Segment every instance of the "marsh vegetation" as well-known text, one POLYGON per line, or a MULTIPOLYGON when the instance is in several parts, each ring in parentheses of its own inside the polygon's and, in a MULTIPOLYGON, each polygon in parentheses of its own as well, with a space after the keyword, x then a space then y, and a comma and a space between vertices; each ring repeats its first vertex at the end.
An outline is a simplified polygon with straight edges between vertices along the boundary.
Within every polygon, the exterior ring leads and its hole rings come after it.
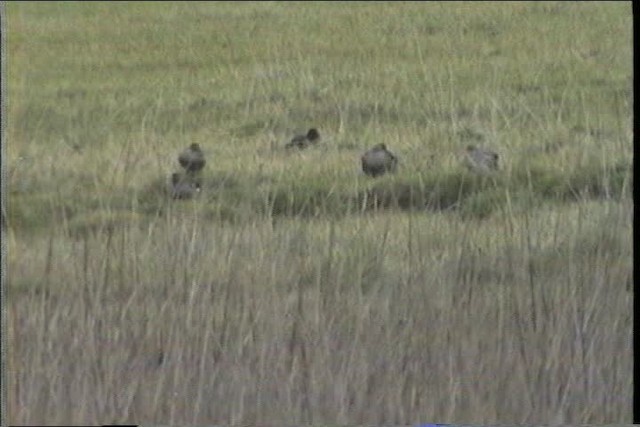
POLYGON ((3 224, 7 375, 7 421, 11 424, 408 424, 422 422, 490 424, 630 424, 632 405, 632 23, 630 2, 306 3, 272 2, 18 3, 5 4, 7 77, 3 224), (206 166, 198 170, 198 197, 174 199, 167 190, 181 151, 195 143, 206 153, 206 166), (361 154, 377 144, 386 144, 399 159, 396 172, 372 178, 361 172, 361 154), (478 175, 463 165, 468 145, 485 146, 499 154, 499 170, 478 175), (301 150, 284 149, 293 136, 314 127, 323 135, 320 141, 301 150))

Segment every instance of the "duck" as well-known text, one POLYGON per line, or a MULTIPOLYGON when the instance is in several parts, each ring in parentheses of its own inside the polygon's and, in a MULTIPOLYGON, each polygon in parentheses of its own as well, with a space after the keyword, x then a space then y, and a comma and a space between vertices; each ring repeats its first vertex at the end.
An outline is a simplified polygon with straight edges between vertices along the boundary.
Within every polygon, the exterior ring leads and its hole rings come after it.
POLYGON ((306 134, 302 134, 294 136, 285 146, 285 148, 291 148, 296 147, 302 149, 307 147, 318 142, 320 138, 320 134, 316 128, 310 128, 306 134))
POLYGON ((480 173, 486 173, 498 170, 499 168, 498 162, 499 156, 497 153, 489 149, 476 146, 476 145, 471 144, 466 147, 464 159, 466 167, 472 171, 480 173))
POLYGON ((389 151, 384 143, 380 143, 375 145, 361 156, 362 169, 365 174, 372 177, 380 176, 388 172, 395 172, 397 168, 398 159, 393 153, 389 151))
POLYGON ((201 185, 199 181, 194 180, 187 177, 183 177, 180 173, 173 173, 171 177, 171 195, 173 199, 190 199, 192 198, 201 191, 201 185))
POLYGON ((206 163, 203 153, 198 143, 193 143, 179 155, 178 160, 180 164, 187 172, 192 174, 198 172, 204 167, 206 163))

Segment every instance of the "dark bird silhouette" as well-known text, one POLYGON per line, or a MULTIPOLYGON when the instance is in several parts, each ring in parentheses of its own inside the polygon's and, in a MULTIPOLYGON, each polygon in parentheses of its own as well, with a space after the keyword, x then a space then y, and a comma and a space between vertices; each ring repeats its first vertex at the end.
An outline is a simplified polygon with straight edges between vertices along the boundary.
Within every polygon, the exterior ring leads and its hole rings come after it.
POLYGON ((294 136, 290 142, 285 145, 285 148, 291 148, 296 147, 302 149, 307 147, 310 145, 315 144, 319 141, 320 137, 319 132, 314 128, 310 128, 307 134, 294 136))
POLYGON ((195 173, 199 171, 204 167, 206 162, 202 151, 198 143, 192 143, 188 148, 179 155, 178 160, 181 166, 189 173, 195 173))
POLYGON ((394 154, 387 150, 385 143, 381 143, 376 145, 362 155, 361 160, 363 172, 369 176, 376 177, 384 174, 387 172, 396 172, 398 159, 394 154))
POLYGON ((173 173, 171 179, 171 192, 172 198, 177 199, 189 199, 193 197, 200 192, 201 188, 200 182, 193 179, 189 177, 184 177, 179 173, 173 173))
POLYGON ((487 173, 493 171, 498 170, 498 161, 499 157, 498 154, 491 150, 484 148, 480 148, 474 145, 468 145, 465 150, 464 157, 465 164, 467 168, 475 172, 482 173, 487 173))

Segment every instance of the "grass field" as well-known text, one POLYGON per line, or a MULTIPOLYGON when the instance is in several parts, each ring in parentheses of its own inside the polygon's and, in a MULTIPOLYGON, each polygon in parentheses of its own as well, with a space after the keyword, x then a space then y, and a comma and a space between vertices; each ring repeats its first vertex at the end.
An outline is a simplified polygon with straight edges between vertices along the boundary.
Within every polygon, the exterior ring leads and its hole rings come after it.
POLYGON ((5 420, 11 424, 408 424, 422 422, 490 424, 597 424, 632 423, 632 100, 632 19, 630 2, 499 2, 318 3, 272 2, 14 3, 4 4, 6 81, 3 159, 3 243, 7 398, 5 420), (178 170, 177 154, 196 141, 207 155, 201 194, 194 200, 171 200, 166 189, 170 174, 178 170), (382 141, 399 157, 399 172, 374 179, 360 173, 360 153, 382 141), (500 153, 500 171, 483 177, 466 170, 459 155, 469 143, 490 147, 500 153), (320 130, 321 143, 302 151, 284 150, 287 140, 311 127, 320 130))

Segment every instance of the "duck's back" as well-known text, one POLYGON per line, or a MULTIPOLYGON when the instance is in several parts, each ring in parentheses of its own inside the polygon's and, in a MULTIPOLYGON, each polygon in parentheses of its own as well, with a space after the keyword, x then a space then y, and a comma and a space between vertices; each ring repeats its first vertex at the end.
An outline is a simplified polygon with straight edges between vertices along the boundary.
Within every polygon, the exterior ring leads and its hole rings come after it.
POLYGON ((206 162, 203 153, 200 151, 189 148, 180 154, 178 159, 181 166, 187 170, 193 172, 201 170, 204 166, 206 162))
POLYGON ((361 159, 363 172, 368 175, 373 176, 384 174, 386 172, 394 172, 398 161, 393 154, 385 150, 370 150, 363 154, 361 159))

